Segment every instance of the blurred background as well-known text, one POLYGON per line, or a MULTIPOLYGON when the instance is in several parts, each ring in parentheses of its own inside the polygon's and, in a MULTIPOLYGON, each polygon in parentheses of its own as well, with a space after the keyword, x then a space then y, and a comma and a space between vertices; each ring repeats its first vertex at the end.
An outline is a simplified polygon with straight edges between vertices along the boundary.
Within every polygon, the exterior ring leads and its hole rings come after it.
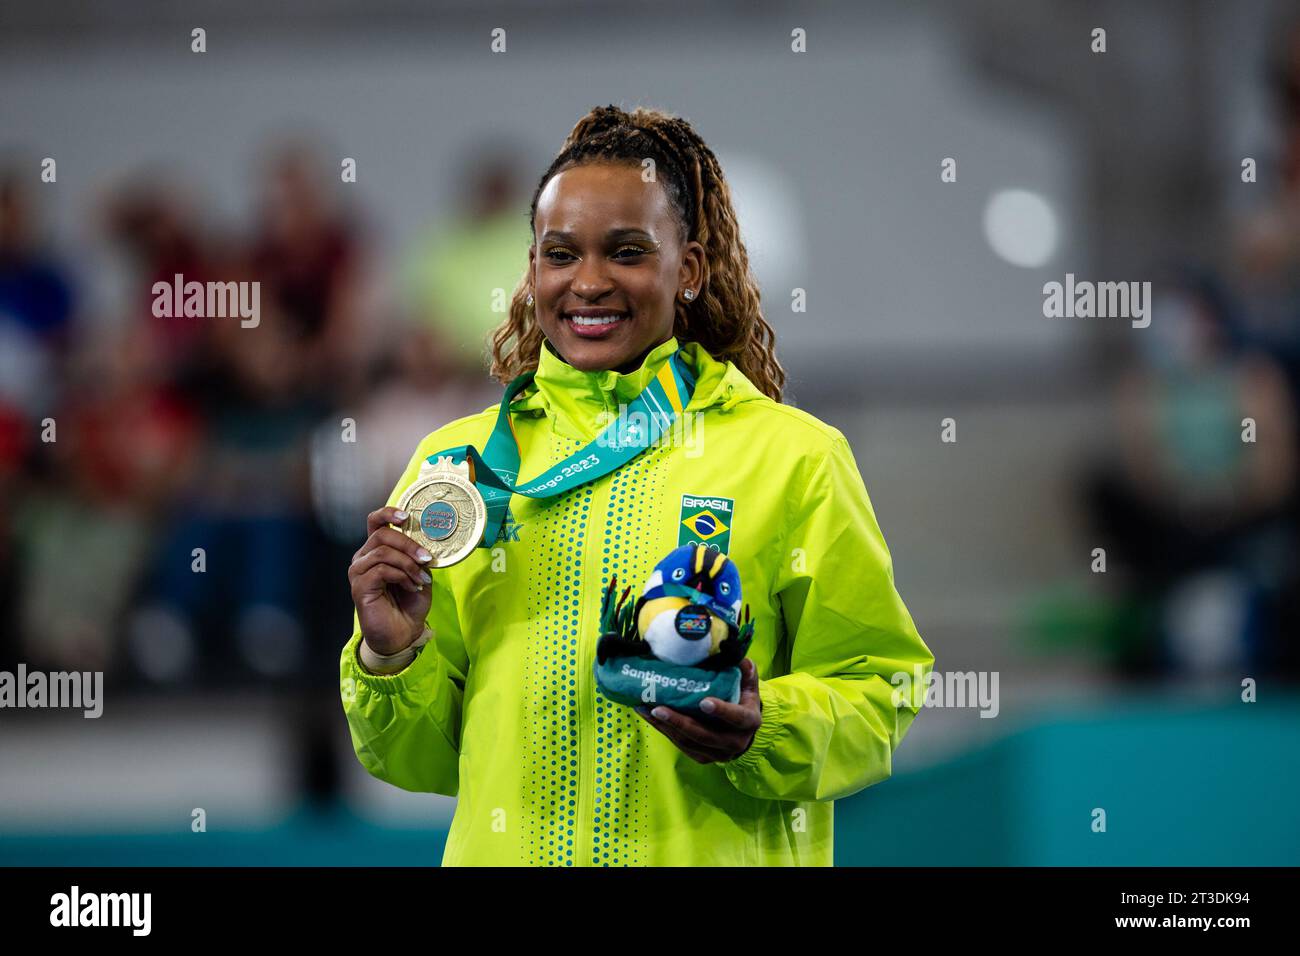
POLYGON ((897 753, 893 778, 837 805, 837 864, 1293 864, 1300 862, 1300 720, 1296 456, 1300 424, 1300 13, 1284 2, 1011 2, 658 5, 630 12, 595 3, 298 0, 268 10, 250 2, 100 4, 3 2, 0 24, 0 669, 105 671, 105 712, 0 710, 0 864, 437 864, 454 800, 406 793, 369 778, 353 757, 337 696, 337 656, 352 627, 345 567, 420 438, 441 424, 499 399, 482 358, 494 287, 512 291, 525 267, 530 191, 574 122, 595 104, 652 105, 688 117, 717 153, 730 180, 790 385, 787 398, 848 435, 894 557, 897 583, 941 672, 997 672, 998 708, 927 708, 897 753), (151 286, 174 276, 261 281, 261 322, 155 318, 151 286), (1043 283, 1079 280, 1153 282, 1152 321, 1043 317, 1043 283), (191 573, 192 548, 205 548, 208 572, 191 573), (792 29, 807 30, 807 53, 791 53, 792 29), (506 53, 489 52, 495 27, 506 29, 506 53), (1091 832, 1094 807, 1107 811, 1107 833, 1091 832), (792 290, 806 290, 807 313, 791 311, 792 290), (207 53, 190 52, 196 27, 206 30, 207 53))

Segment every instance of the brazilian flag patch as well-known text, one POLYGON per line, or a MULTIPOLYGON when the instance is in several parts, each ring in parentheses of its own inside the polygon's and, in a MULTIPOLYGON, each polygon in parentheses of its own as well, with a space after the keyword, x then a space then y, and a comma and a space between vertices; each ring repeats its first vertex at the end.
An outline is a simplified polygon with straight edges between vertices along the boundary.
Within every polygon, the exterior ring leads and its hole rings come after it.
POLYGON ((702 544, 725 554, 729 553, 730 539, 734 510, 734 499, 684 494, 682 498, 677 546, 702 544))

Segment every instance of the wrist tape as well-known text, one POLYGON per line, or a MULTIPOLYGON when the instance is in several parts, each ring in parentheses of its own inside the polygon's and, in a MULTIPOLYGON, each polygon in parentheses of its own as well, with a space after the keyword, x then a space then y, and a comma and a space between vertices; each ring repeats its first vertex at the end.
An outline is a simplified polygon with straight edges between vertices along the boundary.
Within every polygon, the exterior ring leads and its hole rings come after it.
POLYGON ((420 637, 406 648, 391 655, 381 655, 371 649, 365 640, 364 635, 358 644, 358 658, 363 669, 372 674, 383 676, 396 673, 406 668, 415 658, 419 649, 423 647, 433 636, 433 631, 426 625, 420 637))

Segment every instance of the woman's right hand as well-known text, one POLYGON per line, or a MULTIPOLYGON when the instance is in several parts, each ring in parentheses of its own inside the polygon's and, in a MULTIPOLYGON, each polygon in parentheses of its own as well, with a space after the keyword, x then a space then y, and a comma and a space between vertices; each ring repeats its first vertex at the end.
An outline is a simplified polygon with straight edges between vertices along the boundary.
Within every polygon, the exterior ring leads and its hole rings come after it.
POLYGON ((348 571, 352 598, 357 610, 360 630, 367 645, 377 654, 388 656, 403 650, 416 641, 423 632, 431 603, 431 577, 426 568, 433 557, 416 542, 390 525, 402 523, 407 515, 394 507, 385 507, 369 513, 367 521, 368 539, 354 555, 348 571))

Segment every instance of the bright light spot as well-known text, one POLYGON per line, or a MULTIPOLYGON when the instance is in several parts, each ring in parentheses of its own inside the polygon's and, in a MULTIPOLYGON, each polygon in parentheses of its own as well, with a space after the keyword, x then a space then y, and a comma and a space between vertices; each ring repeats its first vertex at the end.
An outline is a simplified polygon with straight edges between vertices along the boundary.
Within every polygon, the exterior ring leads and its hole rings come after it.
POLYGON ((1000 190, 991 196, 984 211, 983 223, 986 238, 996 254, 1011 264, 1027 268, 1040 267, 1052 258, 1057 248, 1059 232, 1056 214, 1046 199, 1034 192, 1018 189, 1000 190))
POLYGON ((756 279, 764 290, 786 289, 800 284, 799 277, 805 275, 806 245, 804 223, 799 201, 790 179, 776 167, 749 154, 727 154, 719 159, 730 187, 742 235, 756 279))

